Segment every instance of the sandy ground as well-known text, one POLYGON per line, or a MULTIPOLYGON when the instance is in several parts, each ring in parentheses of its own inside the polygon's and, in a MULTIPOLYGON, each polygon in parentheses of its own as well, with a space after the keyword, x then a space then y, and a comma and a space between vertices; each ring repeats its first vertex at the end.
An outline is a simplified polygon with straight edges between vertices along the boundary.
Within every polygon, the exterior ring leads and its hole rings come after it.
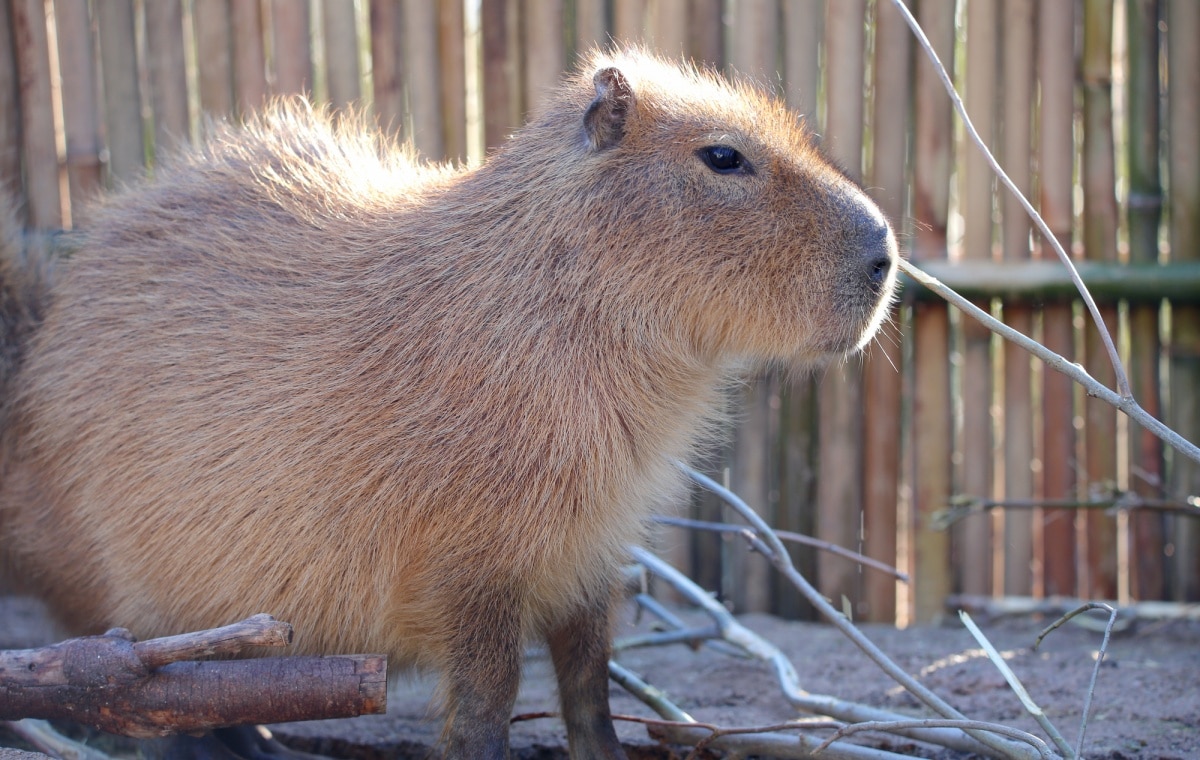
MULTIPOLYGON (((1113 638, 1097 684, 1082 756, 1089 758, 1200 758, 1200 623, 1142 621, 1113 638)), ((767 665, 735 659, 709 648, 694 650, 678 645, 622 652, 619 661, 662 690, 697 720, 728 726, 772 724, 799 716, 783 699, 767 665)), ((866 626, 866 634, 900 665, 969 717, 1041 733, 971 636, 956 623, 900 631, 882 626, 866 626)), ((1046 621, 1026 617, 978 622, 1062 734, 1073 744, 1101 635, 1071 624, 1054 632, 1035 653, 1030 646, 1046 621)), ((805 690, 905 713, 920 714, 916 700, 899 688, 832 627, 752 615, 741 622, 780 647, 794 662, 805 690)), ((368 758, 426 758, 439 730, 429 707, 431 682, 401 677, 390 690, 388 715, 274 727, 277 734, 293 746, 337 757, 368 758)), ((37 603, 21 597, 0 598, 0 648, 21 648, 56 640, 37 603)), ((566 758, 561 725, 554 718, 514 724, 513 758, 566 758)), ((516 713, 551 711, 557 708, 548 662, 535 651, 530 657, 516 713)), ((619 729, 632 758, 681 758, 679 749, 659 745, 638 724, 622 724, 619 729)), ((913 756, 945 758, 964 756, 907 740, 870 735, 863 742, 913 756)), ((652 717, 650 710, 614 684, 612 706, 614 712, 652 717)), ((134 749, 98 738, 117 755, 138 756, 134 749)), ((22 746, 10 735, 0 732, 0 746, 22 746)))

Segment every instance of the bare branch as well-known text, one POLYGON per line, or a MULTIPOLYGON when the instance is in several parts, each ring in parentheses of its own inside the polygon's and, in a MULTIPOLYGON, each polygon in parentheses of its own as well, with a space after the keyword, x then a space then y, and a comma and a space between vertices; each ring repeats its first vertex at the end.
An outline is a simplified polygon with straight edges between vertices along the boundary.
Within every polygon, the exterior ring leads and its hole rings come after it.
POLYGON ((976 130, 946 70, 924 32, 902 0, 893 0, 893 4, 903 17, 936 69, 961 119, 968 134, 980 150, 993 171, 1019 202, 1065 266, 1090 313, 1104 344, 1115 373, 1120 398, 1132 402, 1132 395, 1126 373, 1111 335, 1108 330, 1091 295, 1070 258, 1044 220, 1002 168, 976 130))
POLYGON ((376 655, 352 655, 333 657, 274 657, 238 660, 192 661, 188 658, 235 654, 250 646, 284 646, 291 638, 291 626, 262 614, 224 628, 136 643, 126 629, 115 629, 101 636, 83 637, 36 649, 0 651, 0 719, 44 718, 69 720, 113 733, 142 738, 201 731, 224 726, 355 716, 386 711, 386 658, 376 655))
POLYGON ((1108 621, 1104 631, 1104 637, 1097 655, 1088 690, 1085 697, 1081 722, 1076 745, 1078 752, 1082 755, 1084 738, 1100 667, 1106 655, 1108 646, 1117 616, 1117 609, 1107 604, 1096 602, 1090 602, 1080 606, 1064 615, 1041 632, 1037 638, 1033 647, 1035 651, 1044 638, 1051 632, 1069 620, 1079 615, 1092 610, 1103 610, 1108 612, 1108 621))
POLYGON ((827 739, 816 751, 822 752, 835 741, 850 735, 864 731, 874 731, 895 732, 902 729, 938 727, 988 731, 1026 742, 1039 751, 1041 758, 1046 759, 1055 757, 1046 743, 1039 738, 1027 732, 1001 725, 981 721, 965 720, 924 719, 920 720, 885 722, 867 722, 845 725, 839 728, 836 734, 827 739))
POLYGON ((1068 759, 1074 759, 1076 753, 1034 700, 1000 654, 965 611, 960 611, 959 616, 964 625, 984 650, 989 658, 1004 678, 1027 711, 1042 727, 1068 759))
MULTIPOLYGON (((636 559, 645 563, 651 572, 670 583, 676 590, 714 619, 724 639, 745 648, 753 657, 772 665, 784 697, 795 707, 815 714, 829 716, 846 722, 907 720, 912 717, 846 701, 831 696, 810 693, 801 688, 798 677, 791 663, 779 649, 738 622, 729 611, 683 574, 653 554, 638 547, 630 547, 636 559)), ((1013 757, 1033 758, 1033 754, 1023 747, 1016 753, 992 750, 956 729, 914 729, 904 734, 910 738, 965 752, 1013 757)), ((614 680, 625 684, 614 674, 614 680)), ((665 718, 673 716, 660 712, 665 718)))
POLYGON ((1094 379, 1081 367, 994 318, 909 262, 901 259, 899 265, 902 271, 1002 337, 1016 344, 1045 362, 1050 367, 1064 374, 1084 387, 1089 395, 1100 399, 1120 410, 1146 429, 1188 457, 1200 464, 1200 449, 1144 410, 1132 397, 1119 395, 1094 379))
MULTIPOLYGON (((719 496, 753 526, 754 531, 749 537, 760 542, 769 561, 795 586, 816 609, 876 663, 881 669, 942 717, 958 720, 968 719, 898 666, 880 650, 840 612, 833 607, 793 566, 788 552, 765 521, 736 494, 701 473, 680 464, 685 474, 694 482, 714 492, 719 496)), ((983 732, 970 732, 969 736, 1006 757, 1032 757, 1028 747, 1012 743, 983 732)), ((634 555, 641 562, 643 557, 634 555)))

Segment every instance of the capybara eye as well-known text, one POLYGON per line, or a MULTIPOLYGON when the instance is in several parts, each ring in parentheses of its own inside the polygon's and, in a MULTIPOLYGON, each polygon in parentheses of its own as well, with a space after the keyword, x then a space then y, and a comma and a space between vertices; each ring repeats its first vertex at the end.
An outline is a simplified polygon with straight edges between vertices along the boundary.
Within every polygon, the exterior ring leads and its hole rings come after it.
POLYGON ((699 152, 700 157, 711 170, 723 174, 727 174, 742 171, 749 173, 749 165, 737 150, 728 146, 718 145, 702 148, 699 152))

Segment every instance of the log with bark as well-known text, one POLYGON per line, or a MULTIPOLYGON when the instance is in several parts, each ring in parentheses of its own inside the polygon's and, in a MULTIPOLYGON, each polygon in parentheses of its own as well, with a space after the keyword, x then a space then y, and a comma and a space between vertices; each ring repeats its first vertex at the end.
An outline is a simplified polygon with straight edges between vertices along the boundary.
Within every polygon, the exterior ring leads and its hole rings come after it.
POLYGON ((113 629, 102 635, 78 638, 36 649, 0 651, 0 720, 35 718, 71 721, 107 732, 140 738, 199 732, 226 726, 346 717, 386 712, 386 656, 370 655, 203 660, 198 658, 234 656, 254 647, 285 647, 292 639, 292 626, 267 615, 256 615, 237 623, 216 629, 138 642, 125 629, 113 629))

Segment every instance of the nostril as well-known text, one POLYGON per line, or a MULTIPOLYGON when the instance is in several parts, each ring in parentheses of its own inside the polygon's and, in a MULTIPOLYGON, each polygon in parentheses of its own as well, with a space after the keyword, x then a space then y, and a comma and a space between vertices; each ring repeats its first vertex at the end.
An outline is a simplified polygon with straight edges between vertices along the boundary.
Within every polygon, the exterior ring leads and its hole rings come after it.
POLYGON ((872 284, 878 286, 883 284, 889 276, 892 265, 892 259, 887 253, 879 253, 873 255, 868 258, 868 275, 872 284))

